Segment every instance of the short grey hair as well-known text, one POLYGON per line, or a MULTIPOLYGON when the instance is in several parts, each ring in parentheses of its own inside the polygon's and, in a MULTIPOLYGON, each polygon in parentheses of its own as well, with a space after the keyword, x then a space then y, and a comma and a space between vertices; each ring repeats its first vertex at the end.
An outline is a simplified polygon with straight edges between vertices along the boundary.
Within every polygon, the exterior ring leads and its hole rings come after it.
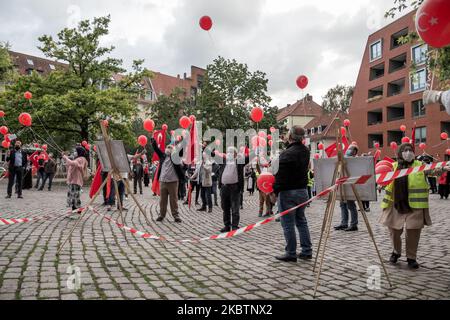
POLYGON ((303 141, 305 135, 305 131, 303 127, 297 125, 295 126, 294 126, 289 130, 288 137, 290 139, 297 142, 302 142, 302 139, 303 141))

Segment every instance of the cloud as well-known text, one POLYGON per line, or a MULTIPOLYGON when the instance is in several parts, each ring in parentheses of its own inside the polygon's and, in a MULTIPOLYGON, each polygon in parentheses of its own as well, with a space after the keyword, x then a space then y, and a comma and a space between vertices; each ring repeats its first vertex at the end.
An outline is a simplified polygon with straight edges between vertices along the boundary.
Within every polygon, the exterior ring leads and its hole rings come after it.
POLYGON ((382 15, 391 6, 394 0, 378 0, 376 6, 369 0, 301 0, 226 0, 140 0, 100 1, 78 0, 42 1, 20 0, 12 2, 0 2, 0 41, 10 41, 14 50, 42 56, 37 47, 37 38, 43 34, 52 34, 82 19, 111 14, 112 21, 109 35, 103 43, 117 47, 113 55, 123 59, 126 67, 130 66, 133 59, 143 58, 150 69, 174 75, 189 72, 191 64, 204 67, 219 55, 247 63, 251 69, 266 72, 269 80, 269 93, 272 97, 274 105, 283 106, 302 97, 295 85, 297 75, 306 74, 311 81, 305 92, 311 93, 318 102, 328 89, 337 84, 354 84, 368 35, 389 22, 382 15), (198 20, 203 15, 211 16, 214 23, 210 35, 198 27, 198 20))

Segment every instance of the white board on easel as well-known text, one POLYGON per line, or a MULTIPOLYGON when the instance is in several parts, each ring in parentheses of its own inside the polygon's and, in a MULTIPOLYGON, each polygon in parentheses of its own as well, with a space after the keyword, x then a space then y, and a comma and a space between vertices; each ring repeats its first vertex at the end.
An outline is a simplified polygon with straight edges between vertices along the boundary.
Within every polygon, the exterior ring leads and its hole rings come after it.
MULTIPOLYGON (((360 197, 361 201, 377 201, 377 196, 375 174, 375 166, 373 157, 350 157, 344 159, 350 176, 352 177, 364 175, 373 175, 365 184, 359 185, 355 185, 360 197)), ((336 183, 332 180, 334 172, 338 160, 336 156, 335 158, 321 159, 314 159, 314 177, 316 192, 319 193, 336 183)), ((344 185, 344 192, 342 192, 345 196, 347 200, 357 200, 352 190, 351 185, 344 185)), ((337 192, 337 198, 341 200, 341 192, 337 192)))

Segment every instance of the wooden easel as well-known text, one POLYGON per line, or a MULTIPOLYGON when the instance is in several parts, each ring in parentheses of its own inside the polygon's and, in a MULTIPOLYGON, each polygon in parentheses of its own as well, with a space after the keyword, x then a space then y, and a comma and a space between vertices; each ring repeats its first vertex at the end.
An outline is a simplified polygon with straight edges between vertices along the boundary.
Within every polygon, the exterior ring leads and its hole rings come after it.
MULTIPOLYGON (((327 244, 330 237, 330 233, 338 192, 340 192, 341 199, 345 200, 346 198, 344 187, 338 186, 329 195, 322 225, 320 238, 315 259, 313 271, 315 273, 320 254, 320 260, 318 272, 316 276, 316 280, 314 292, 314 298, 316 295, 319 283, 327 244)), ((374 245, 377 255, 382 266, 390 287, 392 287, 391 281, 384 263, 374 237, 373 232, 368 219, 361 199, 355 185, 351 185, 352 191, 356 199, 358 206, 368 231, 370 238, 374 245)), ((342 148, 342 136, 338 125, 336 132, 337 159, 338 159, 334 172, 332 183, 334 183, 338 178, 349 177, 350 175, 347 167, 342 148)))
MULTIPOLYGON (((147 217, 145 211, 140 204, 132 192, 129 183, 127 179, 123 178, 121 174, 116 165, 115 160, 113 156, 111 145, 111 140, 107 132, 107 129, 102 121, 100 121, 101 128, 103 137, 107 151, 108 156, 111 166, 111 170, 108 175, 92 198, 80 213, 80 217, 71 229, 67 237, 62 244, 58 250, 56 254, 59 255, 63 248, 66 243, 73 233, 75 229, 79 224, 85 214, 89 211, 91 206, 95 201, 98 196, 109 179, 113 180, 115 190, 115 194, 117 201, 120 214, 121 223, 124 225, 123 210, 118 188, 118 181, 122 181, 128 193, 132 198, 138 208, 140 212, 144 217, 148 225, 150 225, 150 222, 147 217)), ((153 221, 153 215, 152 218, 153 221)))

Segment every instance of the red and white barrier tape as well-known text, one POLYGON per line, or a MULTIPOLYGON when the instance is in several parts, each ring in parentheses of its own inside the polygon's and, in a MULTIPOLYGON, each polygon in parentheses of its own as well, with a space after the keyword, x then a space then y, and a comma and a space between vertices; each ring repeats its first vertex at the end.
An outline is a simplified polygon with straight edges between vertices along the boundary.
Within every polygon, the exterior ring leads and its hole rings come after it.
POLYGON ((15 224, 24 223, 41 220, 46 220, 51 218, 53 217, 47 216, 42 216, 44 217, 25 218, 19 218, 15 219, 11 218, 10 219, 0 218, 0 226, 3 225, 11 225, 15 224))

